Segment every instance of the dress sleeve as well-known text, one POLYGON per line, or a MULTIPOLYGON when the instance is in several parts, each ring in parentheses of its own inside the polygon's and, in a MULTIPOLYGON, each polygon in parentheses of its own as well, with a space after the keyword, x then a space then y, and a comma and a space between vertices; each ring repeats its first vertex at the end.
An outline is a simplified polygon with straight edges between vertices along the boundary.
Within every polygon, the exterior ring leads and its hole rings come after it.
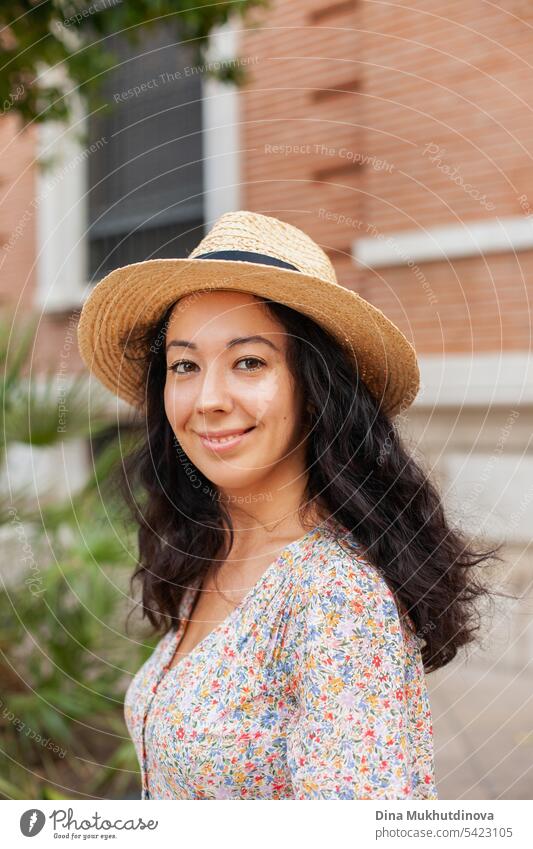
POLYGON ((287 757, 296 799, 398 799, 413 798, 409 762, 405 682, 406 664, 405 650, 398 610, 393 597, 382 577, 367 570, 342 564, 327 569, 302 598, 302 603, 296 615, 292 692, 297 707, 287 729, 287 757))

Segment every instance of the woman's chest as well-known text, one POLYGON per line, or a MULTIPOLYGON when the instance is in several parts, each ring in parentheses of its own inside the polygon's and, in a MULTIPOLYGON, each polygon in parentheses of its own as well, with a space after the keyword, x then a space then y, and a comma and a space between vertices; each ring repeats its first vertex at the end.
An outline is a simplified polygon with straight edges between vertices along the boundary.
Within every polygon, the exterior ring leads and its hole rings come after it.
POLYGON ((252 594, 255 588, 261 585, 261 580, 271 563, 272 552, 263 552, 254 556, 253 560, 247 560, 237 566, 233 563, 225 564, 216 571, 211 570, 204 579, 199 589, 191 591, 191 597, 184 600, 183 609, 186 613, 181 634, 176 642, 174 654, 170 663, 171 669, 193 651, 207 638, 218 631, 227 621, 236 627, 246 628, 244 618, 240 623, 232 618, 235 611, 248 600, 253 604, 252 594))
POLYGON ((199 646, 209 635, 218 630, 241 602, 244 597, 241 590, 232 592, 226 589, 222 595, 220 591, 209 586, 198 591, 196 600, 192 609, 182 625, 182 635, 175 640, 175 650, 170 663, 171 669, 199 646))
POLYGON ((138 732, 145 746, 147 782, 152 798, 242 798, 248 794, 254 798, 290 794, 290 783, 286 774, 286 726, 295 709, 290 697, 286 696, 283 675, 275 674, 273 666, 260 663, 229 640, 221 642, 209 652, 197 652, 163 676, 149 698, 144 691, 138 701, 139 710, 145 713, 138 732))
MULTIPOLYGON (((249 791, 246 781, 258 782, 253 798, 259 797, 259 787, 264 786, 265 798, 272 798, 269 794, 290 792, 286 786, 286 725, 295 712, 295 702, 292 695, 292 674, 295 658, 288 627, 291 617, 289 585, 270 576, 263 583, 261 593, 257 593, 196 645, 172 668, 170 663, 180 642, 180 631, 166 636, 152 659, 135 676, 127 692, 125 710, 128 727, 137 748, 140 760, 146 764, 145 773, 152 798, 207 798, 218 788, 213 798, 225 798, 224 793, 241 798, 249 791)), ((191 611, 184 609, 185 617, 190 617, 191 611)))
POLYGON ((294 661, 294 654, 286 637, 286 628, 289 616, 285 607, 258 605, 235 610, 229 617, 198 642, 198 634, 191 638, 190 646, 176 664, 176 650, 184 645, 183 629, 165 636, 152 656, 134 676, 126 693, 125 706, 126 720, 133 738, 139 735, 143 720, 157 722, 161 732, 172 733, 177 723, 184 721, 190 729, 197 731, 201 723, 224 734, 231 733, 235 724, 246 722, 268 725, 269 719, 277 709, 283 710, 290 698, 291 665, 294 661))

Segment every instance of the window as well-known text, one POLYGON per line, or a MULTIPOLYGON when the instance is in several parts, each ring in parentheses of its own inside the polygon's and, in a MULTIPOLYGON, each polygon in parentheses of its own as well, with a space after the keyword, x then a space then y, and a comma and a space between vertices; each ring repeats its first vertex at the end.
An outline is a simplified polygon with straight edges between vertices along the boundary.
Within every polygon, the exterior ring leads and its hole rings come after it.
POLYGON ((204 220, 203 197, 201 75, 195 67, 192 50, 188 44, 180 45, 176 28, 166 22, 164 26, 148 28, 134 46, 121 34, 105 42, 117 58, 115 69, 107 74, 102 89, 103 96, 113 107, 112 111, 102 110, 89 119, 89 145, 95 145, 89 159, 89 280, 95 282, 116 267, 147 259, 186 256, 202 237, 204 220))

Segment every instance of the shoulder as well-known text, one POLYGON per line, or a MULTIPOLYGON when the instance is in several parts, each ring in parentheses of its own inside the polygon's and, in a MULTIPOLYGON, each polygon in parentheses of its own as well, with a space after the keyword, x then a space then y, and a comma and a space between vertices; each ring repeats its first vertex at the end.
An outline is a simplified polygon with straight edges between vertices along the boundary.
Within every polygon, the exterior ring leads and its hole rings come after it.
POLYGON ((364 598, 379 598, 394 604, 394 597, 383 576, 366 555, 362 547, 355 543, 348 542, 341 531, 333 532, 328 531, 311 540, 302 556, 295 564, 296 579, 300 591, 299 596, 304 603, 314 596, 326 597, 340 602, 344 597, 348 602, 364 598))
POLYGON ((347 542, 342 533, 338 531, 321 534, 319 538, 311 542, 305 555, 297 562, 293 600, 295 604, 293 610, 294 624, 304 628, 307 622, 321 620, 325 623, 350 625, 359 636, 374 636, 387 632, 391 637, 396 633, 401 640, 402 630, 401 617, 395 597, 379 570, 370 561, 360 546, 347 542))

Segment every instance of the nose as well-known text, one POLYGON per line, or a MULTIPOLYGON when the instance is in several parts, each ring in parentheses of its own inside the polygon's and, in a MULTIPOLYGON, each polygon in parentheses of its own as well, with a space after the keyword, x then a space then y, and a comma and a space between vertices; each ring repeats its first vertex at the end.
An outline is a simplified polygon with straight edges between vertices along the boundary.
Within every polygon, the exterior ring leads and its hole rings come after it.
POLYGON ((218 363, 214 362, 207 365, 202 372, 198 387, 198 394, 196 400, 196 409, 197 413, 202 414, 219 411, 230 412, 233 406, 233 401, 230 394, 225 377, 222 362, 218 363))

